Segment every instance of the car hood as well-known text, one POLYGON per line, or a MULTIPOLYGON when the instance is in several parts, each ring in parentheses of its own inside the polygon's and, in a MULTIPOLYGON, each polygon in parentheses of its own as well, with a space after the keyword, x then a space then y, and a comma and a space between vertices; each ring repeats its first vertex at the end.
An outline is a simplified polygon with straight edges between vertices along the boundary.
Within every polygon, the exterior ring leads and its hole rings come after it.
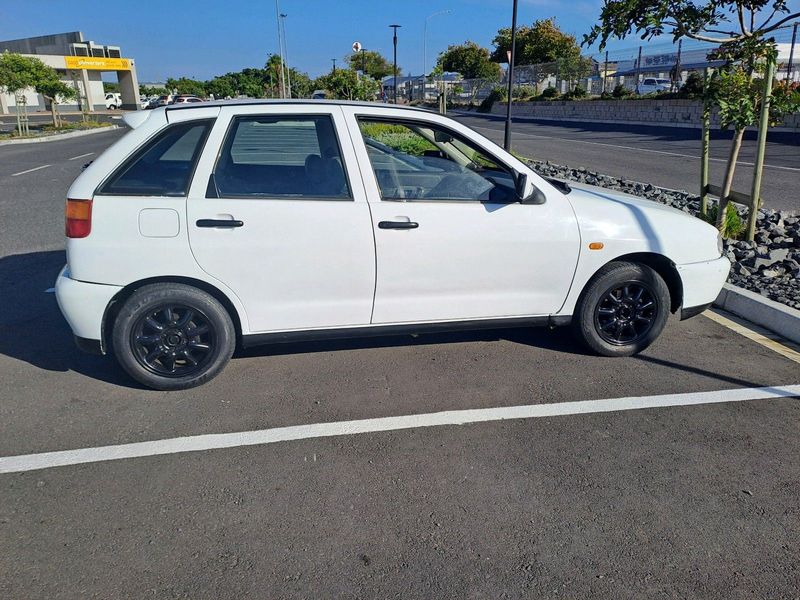
POLYGON ((582 240, 602 242, 611 249, 619 249, 618 255, 633 252, 649 251, 665 255, 677 264, 682 264, 716 259, 720 256, 717 244, 718 230, 707 223, 680 210, 649 200, 593 186, 571 183, 572 190, 567 196, 575 212, 581 232, 582 240))

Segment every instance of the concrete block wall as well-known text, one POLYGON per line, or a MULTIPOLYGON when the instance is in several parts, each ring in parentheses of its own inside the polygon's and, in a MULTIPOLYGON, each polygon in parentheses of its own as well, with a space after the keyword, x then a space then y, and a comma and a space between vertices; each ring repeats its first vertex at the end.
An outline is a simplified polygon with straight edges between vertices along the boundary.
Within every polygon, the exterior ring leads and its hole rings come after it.
MULTIPOLYGON (((643 99, 645 100, 611 100, 563 101, 515 102, 512 107, 512 115, 533 117, 545 120, 605 122, 616 122, 693 127, 701 127, 702 106, 700 101, 683 99, 671 100, 643 99)), ((793 114, 786 118, 782 128, 800 132, 800 114, 793 114)), ((506 115, 506 103, 500 102, 493 105, 491 114, 506 115)), ((716 114, 712 114, 712 127, 717 125, 716 114)))

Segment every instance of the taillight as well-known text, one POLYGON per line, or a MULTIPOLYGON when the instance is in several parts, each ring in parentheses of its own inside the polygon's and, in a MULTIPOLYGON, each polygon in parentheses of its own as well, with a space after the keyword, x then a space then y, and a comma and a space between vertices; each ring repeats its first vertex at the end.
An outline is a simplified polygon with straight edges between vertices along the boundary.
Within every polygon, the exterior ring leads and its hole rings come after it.
POLYGON ((86 237, 90 234, 91 228, 92 200, 84 200, 68 199, 66 203, 65 212, 65 233, 68 238, 82 238, 86 237))

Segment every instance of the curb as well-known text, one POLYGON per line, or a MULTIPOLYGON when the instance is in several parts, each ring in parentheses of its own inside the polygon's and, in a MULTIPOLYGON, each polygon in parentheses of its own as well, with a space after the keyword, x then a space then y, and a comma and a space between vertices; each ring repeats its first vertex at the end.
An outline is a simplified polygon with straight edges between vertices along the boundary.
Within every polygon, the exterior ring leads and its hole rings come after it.
POLYGON ((119 125, 111 125, 104 127, 100 127, 88 130, 76 131, 60 134, 55 134, 36 138, 13 140, 0 141, 0 146, 21 144, 42 143, 50 142, 96 134, 118 129, 119 125))
POLYGON ((764 297, 754 292, 726 283, 714 303, 715 306, 767 329, 793 342, 800 344, 800 310, 795 309, 764 297))

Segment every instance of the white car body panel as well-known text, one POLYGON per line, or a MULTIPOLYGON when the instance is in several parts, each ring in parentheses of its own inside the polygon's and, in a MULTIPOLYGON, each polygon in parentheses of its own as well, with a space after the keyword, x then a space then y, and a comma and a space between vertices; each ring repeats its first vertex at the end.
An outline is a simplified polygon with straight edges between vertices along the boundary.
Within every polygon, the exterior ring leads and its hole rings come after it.
MULTIPOLYGON (((567 197, 575 210, 582 237, 581 253, 575 276, 575 282, 563 307, 559 314, 571 315, 586 282, 603 266, 613 260, 626 255, 640 253, 651 253, 664 256, 677 266, 716 260, 721 257, 716 242, 718 232, 714 227, 677 209, 651 201, 597 187, 571 183, 572 191, 567 197), (595 241, 603 244, 602 250, 590 250, 588 246, 595 241)), ((684 307, 696 306, 684 302, 684 307)))
POLYGON ((375 257, 369 210, 360 176, 339 105, 322 105, 299 108, 292 105, 268 107, 256 105, 223 107, 198 164, 188 201, 188 226, 191 248, 196 261, 207 273, 236 290, 247 311, 251 333, 369 324, 375 284, 375 257), (206 187, 221 145, 233 116, 262 115, 331 115, 339 134, 343 159, 354 200, 332 200, 245 198, 206 198, 206 187), (227 219, 243 220, 244 226, 238 229, 199 228, 194 225, 198 219, 227 219))
POLYGON ((197 280, 220 291, 234 308, 243 335, 303 330, 383 327, 389 325, 530 317, 570 317, 583 289, 592 276, 608 262, 627 255, 647 253, 666 258, 681 278, 685 309, 708 304, 717 296, 730 266, 718 250, 716 229, 680 211, 650 201, 578 184, 566 195, 494 143, 457 122, 437 114, 382 105, 350 105, 327 101, 315 103, 210 103, 178 109, 157 109, 125 117, 133 129, 98 157, 71 185, 68 198, 93 200, 91 233, 87 238, 67 240, 68 267, 55 286, 59 304, 76 336, 99 340, 107 303, 124 287, 143 280, 197 280), (382 201, 355 115, 417 119, 439 124, 469 139, 510 168, 528 175, 527 194, 537 187, 547 197, 544 204, 483 204, 479 202, 417 201, 382 201), (232 116, 249 114, 332 115, 353 200, 308 200, 253 198, 206 198, 206 187, 232 116), (132 152, 171 123, 200 119, 216 119, 196 166, 187 197, 130 197, 95 195, 95 190, 132 152), (234 218, 246 224, 238 229, 197 228, 197 219, 234 218), (381 220, 418 221, 418 230, 381 230, 376 226, 381 220), (603 250, 589 250, 590 242, 602 242, 603 250))
MULTIPOLYGON (((501 148, 451 120, 428 114, 412 114, 408 111, 344 107, 370 203, 377 256, 377 278, 372 324, 547 315, 559 310, 570 287, 579 250, 580 237, 571 206, 560 192, 549 188, 546 204, 534 205, 446 201, 381 201, 380 191, 356 120, 356 116, 395 116, 399 119, 423 118, 427 121, 439 123, 473 141, 504 162, 516 160, 501 148), (415 221, 420 227, 408 230, 379 229, 378 222, 387 221, 415 221)), ((520 163, 515 168, 527 171, 536 185, 551 187, 520 163)))

